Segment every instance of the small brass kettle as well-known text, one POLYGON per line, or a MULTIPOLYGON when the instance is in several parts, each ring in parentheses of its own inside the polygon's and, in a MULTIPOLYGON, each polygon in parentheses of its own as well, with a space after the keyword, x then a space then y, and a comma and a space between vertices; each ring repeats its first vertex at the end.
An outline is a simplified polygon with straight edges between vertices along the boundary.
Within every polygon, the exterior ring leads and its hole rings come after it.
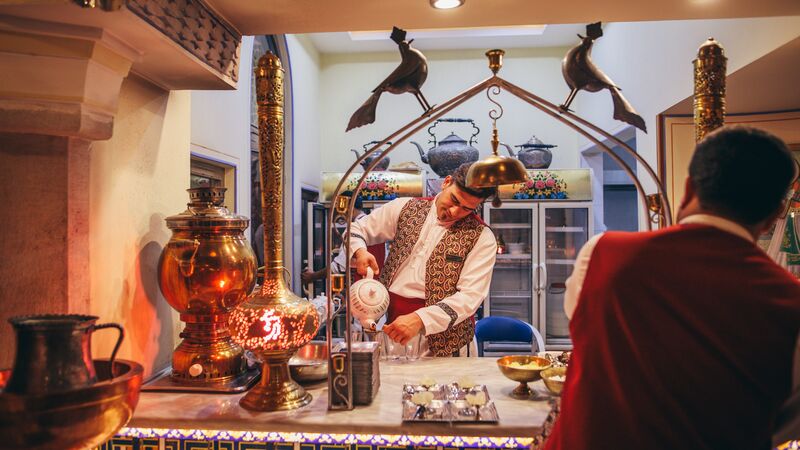
POLYGON ((549 167, 552 161, 552 152, 549 150, 556 147, 556 145, 545 144, 534 135, 525 144, 516 145, 520 150, 515 154, 507 144, 503 144, 506 148, 508 152, 512 157, 516 157, 522 162, 526 169, 545 169, 549 167))
MULTIPOLYGON (((378 150, 373 154, 364 159, 361 164, 365 171, 369 165, 376 159, 381 157, 383 150, 378 150)), ((374 169, 374 171, 385 171, 389 166, 390 162, 390 158, 386 157, 379 162, 374 169)), ((368 147, 373 145, 379 143, 379 141, 372 141, 362 146, 364 152, 366 152, 368 147)), ((361 156, 356 148, 350 150, 355 153, 357 158, 361 156)), ((386 145, 391 146, 393 142, 387 142, 386 145)))

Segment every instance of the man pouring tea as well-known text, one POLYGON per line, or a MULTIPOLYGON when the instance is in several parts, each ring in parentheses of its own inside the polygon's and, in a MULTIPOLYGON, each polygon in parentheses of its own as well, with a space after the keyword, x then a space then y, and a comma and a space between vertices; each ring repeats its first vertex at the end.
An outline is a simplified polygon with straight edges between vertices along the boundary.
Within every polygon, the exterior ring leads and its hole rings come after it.
POLYGON ((493 232, 475 213, 487 198, 495 193, 495 188, 470 188, 465 184, 466 175, 471 163, 465 163, 444 179, 441 192, 433 198, 398 198, 351 224, 350 249, 353 256, 353 264, 359 274, 366 275, 368 267, 379 276, 379 281, 389 289, 390 300, 384 332, 391 339, 404 345, 419 333, 423 335, 420 351, 423 356, 478 356, 474 336, 474 314, 488 294, 496 256, 497 246, 493 232), (384 266, 380 271, 374 257, 367 250, 367 246, 392 241, 389 253, 384 266))

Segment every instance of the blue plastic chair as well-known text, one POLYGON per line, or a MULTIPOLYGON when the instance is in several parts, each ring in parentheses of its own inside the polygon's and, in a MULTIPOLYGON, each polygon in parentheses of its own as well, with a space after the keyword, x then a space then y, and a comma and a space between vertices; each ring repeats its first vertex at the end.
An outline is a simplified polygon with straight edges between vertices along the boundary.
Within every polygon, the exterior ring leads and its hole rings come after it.
POLYGON ((531 353, 534 354, 537 352, 544 351, 544 342, 540 333, 536 328, 524 321, 515 318, 499 316, 490 316, 480 319, 476 324, 475 333, 477 342, 478 356, 482 357, 484 352, 484 341, 499 342, 526 342, 531 343, 531 353), (537 347, 534 348, 534 340, 537 347))

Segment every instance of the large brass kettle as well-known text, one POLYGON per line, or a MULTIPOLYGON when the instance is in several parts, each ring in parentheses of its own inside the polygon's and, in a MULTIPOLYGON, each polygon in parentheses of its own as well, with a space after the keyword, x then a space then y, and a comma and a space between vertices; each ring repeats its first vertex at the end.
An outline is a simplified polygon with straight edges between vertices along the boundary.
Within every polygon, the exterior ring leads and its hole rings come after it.
POLYGON ((475 138, 480 131, 472 119, 450 118, 436 120, 432 126, 428 128, 428 133, 432 136, 429 142, 434 145, 426 154, 419 143, 412 141, 410 142, 416 146, 421 157, 422 162, 428 164, 439 177, 443 178, 451 174, 457 168, 461 165, 468 162, 476 162, 479 158, 479 151, 471 145, 475 142, 475 138), (439 122, 460 123, 470 123, 475 131, 470 138, 468 142, 464 139, 453 133, 437 143, 436 137, 432 130, 439 122))

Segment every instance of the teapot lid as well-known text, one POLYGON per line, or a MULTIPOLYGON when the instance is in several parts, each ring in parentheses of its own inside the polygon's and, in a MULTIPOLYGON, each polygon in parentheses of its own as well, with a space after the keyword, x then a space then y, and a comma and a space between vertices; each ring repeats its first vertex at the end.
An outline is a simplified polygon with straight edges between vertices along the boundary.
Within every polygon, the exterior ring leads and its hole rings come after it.
POLYGON ((452 133, 445 138, 440 141, 439 142, 440 145, 446 143, 464 143, 467 141, 466 140, 460 137, 453 132, 450 132, 452 133))
POLYGON ((368 306, 379 306, 385 303, 389 295, 387 290, 381 283, 376 280, 367 278, 358 281, 354 287, 356 288, 356 292, 355 298, 362 303, 368 306))
POLYGON ((351 295, 352 299, 362 303, 369 307, 380 307, 388 303, 389 299, 389 293, 385 286, 373 278, 373 271, 369 266, 367 269, 367 276, 356 282, 351 286, 351 295))
POLYGON ((518 145, 515 147, 528 148, 553 148, 557 146, 555 145, 545 144, 539 139, 534 135, 525 143, 518 145))

